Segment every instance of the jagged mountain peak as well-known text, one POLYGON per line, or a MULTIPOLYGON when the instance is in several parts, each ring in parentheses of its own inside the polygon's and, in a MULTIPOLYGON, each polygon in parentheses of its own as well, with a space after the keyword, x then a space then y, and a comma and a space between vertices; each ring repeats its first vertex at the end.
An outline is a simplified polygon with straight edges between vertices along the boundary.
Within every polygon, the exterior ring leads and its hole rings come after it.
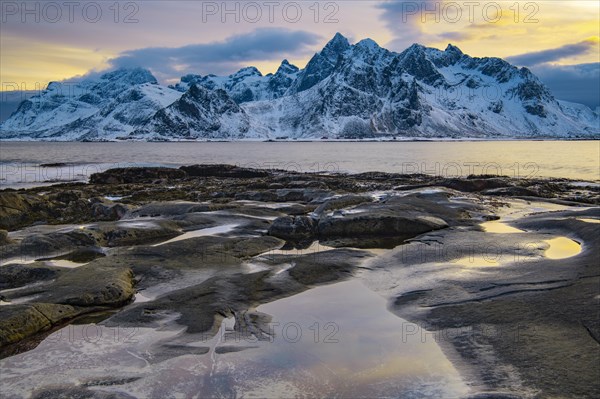
POLYGON ((200 99, 208 94, 208 90, 194 83, 190 87, 183 95, 182 98, 185 97, 190 97, 194 99, 200 99))
POLYGON ((286 59, 284 59, 281 63, 277 71, 276 70, 276 74, 281 73, 289 74, 291 73, 295 73, 299 71, 298 67, 292 64, 286 59))
POLYGON ((349 41, 344 35, 339 32, 336 32, 335 34, 325 47, 347 47, 350 45, 349 41))
POLYGON ((181 102, 186 100, 191 101, 200 102, 204 102, 208 101, 212 99, 218 99, 224 102, 233 102, 225 90, 221 89, 210 90, 198 84, 192 84, 188 90, 181 96, 180 101, 181 102))
POLYGON ((400 53, 401 54, 416 53, 414 52, 419 53, 423 52, 428 48, 423 45, 418 43, 414 43, 410 45, 410 46, 400 53))
POLYGON ((372 50, 380 49, 381 48, 373 39, 367 38, 362 40, 355 44, 355 46, 372 50))
POLYGON ((450 43, 449 43, 445 49, 444 51, 447 53, 451 53, 456 54, 463 55, 463 53, 460 49, 460 48, 450 43))
POLYGON ((250 67, 246 67, 242 68, 235 73, 229 76, 234 77, 239 77, 256 76, 261 77, 263 76, 261 72, 255 67, 253 66, 248 66, 250 67))
POLYGON ((347 38, 338 32, 325 46, 319 54, 324 57, 328 58, 330 61, 335 62, 338 56, 351 47, 351 46, 347 38))
POLYGON ((121 68, 102 74, 100 77, 101 80, 110 81, 119 81, 133 85, 136 84, 150 83, 157 84, 158 82, 152 73, 147 69, 139 67, 132 67, 130 68, 121 68))

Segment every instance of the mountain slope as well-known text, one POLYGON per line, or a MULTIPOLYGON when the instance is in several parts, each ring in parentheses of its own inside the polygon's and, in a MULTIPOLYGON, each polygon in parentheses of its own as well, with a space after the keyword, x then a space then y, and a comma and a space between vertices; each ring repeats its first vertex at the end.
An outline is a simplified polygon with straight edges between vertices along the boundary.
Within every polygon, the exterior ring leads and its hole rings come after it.
POLYGON ((249 118, 245 113, 227 94, 223 89, 210 90, 196 84, 192 84, 188 91, 172 104, 156 112, 152 118, 132 133, 129 137, 139 139, 163 140, 180 139, 217 138, 243 138, 249 127, 249 118))
POLYGON ((97 140, 112 139, 129 133, 136 126, 150 118, 159 110, 169 105, 181 96, 180 92, 158 85, 155 77, 147 70, 139 68, 119 69, 102 75, 98 78, 88 78, 77 84, 51 82, 43 92, 24 101, 8 120, 3 123, 0 130, 0 138, 7 139, 22 138, 72 140, 97 140))

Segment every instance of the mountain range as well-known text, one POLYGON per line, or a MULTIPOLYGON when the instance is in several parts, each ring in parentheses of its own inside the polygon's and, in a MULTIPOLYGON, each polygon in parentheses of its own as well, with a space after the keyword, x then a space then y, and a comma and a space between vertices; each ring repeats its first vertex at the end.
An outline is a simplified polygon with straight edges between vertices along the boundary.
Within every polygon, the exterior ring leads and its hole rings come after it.
POLYGON ((150 71, 142 68, 117 69, 71 86, 52 81, 44 91, 23 101, 16 110, 0 127, 0 140, 145 140, 158 141, 224 139, 228 140, 285 138, 290 139, 350 139, 405 138, 600 138, 600 112, 583 105, 557 100, 542 82, 527 68, 518 68, 499 58, 476 58, 465 54, 457 47, 449 44, 444 51, 415 44, 400 53, 386 50, 369 38, 352 44, 339 32, 301 70, 284 59, 276 73, 264 75, 254 67, 248 67, 228 76, 188 74, 176 84, 169 86, 160 85, 150 71))

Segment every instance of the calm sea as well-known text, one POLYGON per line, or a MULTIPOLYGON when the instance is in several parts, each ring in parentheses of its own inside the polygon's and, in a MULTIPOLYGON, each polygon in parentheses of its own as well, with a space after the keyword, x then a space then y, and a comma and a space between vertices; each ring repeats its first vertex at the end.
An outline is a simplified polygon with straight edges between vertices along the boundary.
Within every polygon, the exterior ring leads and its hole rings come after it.
POLYGON ((498 174, 524 178, 543 177, 566 178, 589 181, 600 181, 600 141, 476 141, 472 142, 189 142, 167 143, 123 142, 116 143, 0 142, 0 188, 29 186, 60 181, 84 181, 93 173, 114 167, 161 165, 175 167, 186 164, 205 163, 224 163, 257 168, 294 170, 304 172, 324 171, 354 173, 372 171, 403 173, 422 173, 447 176, 465 176, 471 174, 498 174), (63 164, 51 166, 47 164, 63 164))

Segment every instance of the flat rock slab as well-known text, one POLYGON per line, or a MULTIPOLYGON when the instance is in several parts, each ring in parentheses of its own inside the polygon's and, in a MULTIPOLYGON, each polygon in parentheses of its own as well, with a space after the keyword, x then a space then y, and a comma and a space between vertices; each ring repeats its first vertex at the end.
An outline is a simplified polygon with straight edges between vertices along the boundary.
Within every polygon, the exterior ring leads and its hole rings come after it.
POLYGON ((30 304, 8 305, 0 307, 0 347, 15 343, 39 332, 47 330, 56 325, 79 314, 79 310, 72 306, 66 305, 47 303, 32 303, 30 304))
POLYGON ((55 281, 6 293, 5 296, 8 300, 35 295, 35 301, 85 307, 116 307, 121 306, 129 302, 135 293, 133 275, 132 271, 128 268, 104 266, 91 263, 80 267, 66 270, 58 275, 55 281))

